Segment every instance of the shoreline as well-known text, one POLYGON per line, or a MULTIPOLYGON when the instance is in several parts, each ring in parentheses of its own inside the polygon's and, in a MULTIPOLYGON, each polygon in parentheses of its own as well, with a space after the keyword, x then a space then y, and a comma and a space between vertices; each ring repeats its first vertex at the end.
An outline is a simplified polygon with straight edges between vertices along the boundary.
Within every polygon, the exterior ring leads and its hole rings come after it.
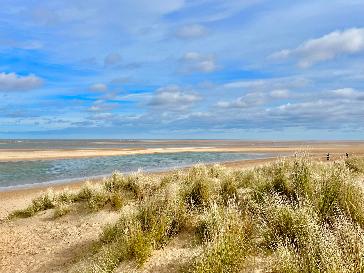
MULTIPOLYGON (((104 149, 82 150, 34 150, 30 151, 18 150, 0 150, 0 162, 5 160, 12 162, 16 161, 39 160, 47 160, 67 158, 83 158, 109 156, 115 156, 135 154, 169 153, 184 152, 214 152, 271 153, 277 155, 273 157, 262 159, 250 159, 226 162, 217 164, 233 168, 247 168, 257 166, 274 160, 280 156, 288 156, 287 153, 293 153, 299 151, 307 151, 310 155, 318 160, 326 160, 325 156, 328 152, 332 155, 331 160, 342 159, 346 152, 352 155, 364 155, 364 141, 348 142, 337 141, 339 142, 299 142, 281 142, 279 146, 266 143, 262 146, 254 146, 254 143, 247 142, 238 147, 236 142, 234 146, 216 147, 210 147, 208 143, 203 144, 207 146, 194 147, 172 148, 149 148, 127 149, 104 149)), ((66 188, 71 189, 78 189, 87 181, 94 183, 100 183, 110 174, 100 177, 75 179, 66 183, 40 184, 22 187, 21 186, 0 191, 0 218, 9 212, 23 207, 39 194, 49 189, 59 191, 66 188)), ((174 170, 149 171, 144 171, 148 175, 162 175, 174 170)), ((182 166, 174 169, 184 169, 189 167, 182 166)))
POLYGON ((185 147, 171 147, 149 148, 138 147, 122 148, 65 149, 0 149, 0 162, 29 161, 80 158, 104 157, 111 156, 119 156, 145 154, 158 154, 169 153, 192 152, 215 152, 268 153, 286 153, 306 150, 312 153, 348 153, 364 154, 364 141, 358 141, 314 142, 274 142, 261 143, 241 142, 221 142, 219 146, 207 141, 200 146, 188 146, 187 142, 185 147))
POLYGON ((276 147, 268 148, 261 147, 253 148, 248 147, 236 148, 224 148, 202 147, 185 147, 181 148, 155 148, 133 149, 90 149, 86 150, 82 149, 74 150, 43 150, 19 151, 15 150, 7 151, 0 151, 0 162, 15 162, 24 161, 53 160, 64 159, 87 158, 103 157, 122 156, 135 155, 158 154, 176 153, 207 152, 220 152, 243 153, 273 153, 298 151, 299 147, 289 148, 291 147, 275 148, 276 147))
MULTIPOLYGON (((0 223, 5 220, 8 215, 13 211, 18 209, 22 209, 28 205, 35 198, 41 194, 49 190, 57 192, 61 191, 65 189, 72 190, 77 190, 83 186, 84 184, 88 182, 92 184, 100 184, 104 181, 101 177, 92 179, 73 181, 69 183, 56 184, 52 185, 37 185, 36 187, 17 189, 10 189, 6 191, 0 191, 0 223)), ((257 159, 253 159, 234 161, 219 163, 205 164, 208 165, 219 164, 225 166, 229 168, 242 169, 250 168, 265 164, 274 161, 279 157, 269 157, 271 158, 257 159)), ((155 176, 159 176, 167 174, 175 170, 165 170, 167 171, 153 172, 145 172, 146 175, 155 176)), ((185 167, 177 168, 175 169, 182 170, 187 169, 192 166, 185 167)))
MULTIPOLYGON (((107 174, 99 175, 89 177, 68 179, 45 182, 41 182, 37 183, 4 187, 0 187, 0 198, 1 198, 8 193, 19 192, 25 192, 42 191, 46 189, 52 189, 56 190, 64 188, 79 188, 83 184, 87 182, 94 183, 101 183, 106 178, 112 175, 112 173, 107 174)), ((254 165, 260 165, 258 163, 269 162, 281 157, 277 155, 265 158, 255 159, 247 159, 221 162, 205 163, 200 164, 211 165, 217 164, 229 167, 242 167, 254 165)), ((140 171, 147 175, 161 175, 169 173, 178 170, 182 170, 190 168, 194 166, 195 164, 191 165, 160 169, 140 171)), ((121 172, 126 175, 133 173, 135 173, 132 171, 128 172, 121 172)))

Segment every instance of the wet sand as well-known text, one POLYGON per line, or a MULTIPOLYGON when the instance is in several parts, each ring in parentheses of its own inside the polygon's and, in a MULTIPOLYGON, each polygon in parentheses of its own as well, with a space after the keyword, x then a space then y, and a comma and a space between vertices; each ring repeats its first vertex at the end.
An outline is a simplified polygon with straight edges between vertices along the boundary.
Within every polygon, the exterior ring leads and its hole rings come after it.
POLYGON ((245 152, 274 153, 287 153, 302 150, 308 150, 312 153, 347 153, 364 154, 364 141, 348 141, 326 142, 309 141, 307 142, 272 142, 230 141, 179 141, 163 142, 159 143, 160 148, 145 148, 141 147, 137 148, 89 149, 67 149, 44 150, 22 149, 0 149, 0 162, 13 161, 36 160, 67 159, 65 158, 81 158, 107 156, 117 156, 141 154, 169 153, 186 152, 245 152), (185 145, 185 147, 162 147, 166 144, 171 145, 175 144, 176 146, 185 145))

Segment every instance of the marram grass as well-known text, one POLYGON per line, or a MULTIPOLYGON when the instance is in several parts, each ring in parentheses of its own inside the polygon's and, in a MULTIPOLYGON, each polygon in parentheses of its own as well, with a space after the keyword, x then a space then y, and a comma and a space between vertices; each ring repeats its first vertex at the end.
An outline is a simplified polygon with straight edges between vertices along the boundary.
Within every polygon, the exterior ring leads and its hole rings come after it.
POLYGON ((11 213, 11 217, 30 217, 44 210, 53 209, 56 217, 60 217, 73 210, 76 204, 82 204, 90 213, 103 209, 121 209, 129 204, 133 209, 120 211, 120 218, 116 223, 107 225, 103 230, 93 248, 85 257, 73 265, 72 272, 112 272, 124 263, 132 261, 143 271, 143 267, 156 250, 163 248, 182 233, 189 233, 195 237, 191 245, 201 250, 186 263, 180 264, 180 272, 198 273, 207 272, 274 272, 278 273, 309 272, 345 273, 364 272, 364 203, 363 180, 364 160, 359 157, 333 163, 324 163, 312 161, 308 156, 303 155, 293 159, 281 159, 263 166, 247 170, 233 170, 218 166, 195 166, 186 171, 178 171, 158 178, 138 173, 128 176, 115 173, 100 186, 87 185, 77 192, 48 193, 34 200, 28 208, 11 213))

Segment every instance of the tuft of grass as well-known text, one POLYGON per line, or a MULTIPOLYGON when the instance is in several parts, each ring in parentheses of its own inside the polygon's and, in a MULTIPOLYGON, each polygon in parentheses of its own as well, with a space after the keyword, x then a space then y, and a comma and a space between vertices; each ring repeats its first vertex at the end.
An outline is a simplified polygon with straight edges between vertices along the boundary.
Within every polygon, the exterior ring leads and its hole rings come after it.
POLYGON ((254 228, 244 214, 238 210, 236 206, 229 204, 225 208, 221 209, 216 204, 211 207, 207 221, 203 221, 197 230, 202 235, 205 242, 203 253, 195 259, 191 265, 186 271, 191 273, 214 272, 243 272, 246 266, 245 262, 248 255, 252 253, 254 244, 253 240, 254 236, 254 228))
POLYGON ((57 205, 54 211, 53 217, 55 218, 59 218, 71 212, 71 209, 69 205, 62 203, 58 205, 57 205))
POLYGON ((234 180, 238 188, 252 188, 257 182, 257 173, 255 169, 251 170, 235 170, 233 171, 231 176, 234 180))
POLYGON ((115 209, 116 210, 120 210, 123 206, 125 203, 124 204, 124 199, 122 195, 117 193, 114 193, 110 195, 109 200, 111 207, 115 209))
POLYGON ((94 186, 86 182, 78 192, 72 192, 66 189, 57 194, 50 192, 44 194, 32 200, 32 203, 24 209, 16 210, 9 214, 8 219, 19 218, 26 218, 34 216, 36 213, 50 209, 55 209, 54 214, 55 218, 61 217, 71 211, 73 206, 77 203, 83 203, 88 210, 89 211, 98 211, 108 206, 115 210, 119 210, 125 205, 125 198, 123 192, 108 192, 102 187, 96 185, 94 186))
POLYGON ((38 212, 54 208, 55 204, 54 197, 52 192, 48 192, 44 194, 37 198, 33 199, 31 205, 24 209, 18 210, 16 210, 13 212, 8 216, 10 219, 15 218, 26 218, 30 217, 34 215, 38 212))
POLYGON ((80 202, 81 201, 85 202, 88 208, 92 211, 97 211, 101 209, 107 205, 105 204, 108 204, 110 200, 110 194, 105 191, 102 187, 94 186, 89 185, 91 184, 85 184, 78 193, 75 198, 75 202, 76 201, 80 202))
POLYGON ((117 223, 111 225, 107 225, 100 236, 99 244, 100 244, 99 250, 94 254, 91 265, 85 265, 86 269, 82 271, 87 273, 90 267, 95 268, 105 264, 105 271, 90 271, 93 272, 111 272, 119 264, 123 261, 132 259, 141 265, 148 259, 154 249, 158 249, 164 246, 185 227, 187 212, 184 204, 172 190, 167 187, 154 195, 142 200, 138 205, 137 209, 134 213, 127 215, 123 213, 117 223))
POLYGON ((225 203, 232 199, 236 199, 238 195, 238 186, 235 180, 232 176, 228 175, 224 177, 223 177, 220 184, 221 186, 220 191, 220 195, 225 203))
POLYGON ((145 196, 145 184, 143 189, 143 178, 142 174, 138 173, 136 173, 126 176, 122 174, 116 172, 112 174, 112 176, 104 182, 104 187, 106 191, 112 193, 125 191, 124 192, 131 194, 132 197, 139 199, 143 199, 145 196))
POLYGON ((347 168, 356 173, 364 174, 364 158, 362 157, 352 157, 347 159, 346 158, 345 163, 347 168))
POLYGON ((276 249, 282 242, 290 245, 296 248, 301 248, 306 244, 311 222, 312 212, 309 211, 310 207, 295 207, 281 199, 280 197, 268 197, 266 204, 263 205, 261 209, 261 218, 263 230, 262 234, 265 239, 264 245, 271 249, 276 249))
POLYGON ((210 175, 214 173, 204 166, 198 165, 189 170, 189 171, 184 179, 183 184, 182 197, 184 201, 189 208, 201 208, 208 205, 216 196, 216 191, 217 189, 215 181, 210 175))

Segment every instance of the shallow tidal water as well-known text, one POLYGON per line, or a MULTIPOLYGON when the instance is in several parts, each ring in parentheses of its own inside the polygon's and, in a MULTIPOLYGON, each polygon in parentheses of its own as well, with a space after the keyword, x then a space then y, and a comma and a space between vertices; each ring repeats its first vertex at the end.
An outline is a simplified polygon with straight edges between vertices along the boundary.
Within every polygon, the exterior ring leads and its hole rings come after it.
POLYGON ((268 158, 276 155, 264 153, 242 153, 220 152, 181 152, 179 153, 149 154, 144 154, 117 156, 69 159, 45 160, 9 162, 0 162, 0 190, 4 190, 15 187, 29 186, 48 183, 63 183, 75 180, 109 175, 114 171, 119 171, 124 173, 128 173, 140 170, 145 171, 156 171, 169 170, 193 165, 199 163, 211 163, 255 159, 268 158))

